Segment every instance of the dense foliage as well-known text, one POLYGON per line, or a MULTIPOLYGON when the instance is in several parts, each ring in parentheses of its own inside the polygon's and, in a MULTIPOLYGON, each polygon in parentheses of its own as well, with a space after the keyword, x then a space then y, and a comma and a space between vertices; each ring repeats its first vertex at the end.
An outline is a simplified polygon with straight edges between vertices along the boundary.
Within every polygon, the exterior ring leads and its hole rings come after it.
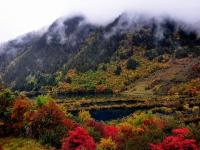
POLYGON ((80 150, 84 149, 89 150, 94 150, 96 149, 96 145, 93 139, 84 128, 78 127, 73 131, 70 131, 69 133, 69 137, 63 139, 62 150, 80 150))
POLYGON ((37 111, 32 113, 30 116, 30 131, 33 136, 39 139, 42 143, 51 144, 55 146, 59 146, 60 144, 60 142, 66 130, 65 123, 64 125, 65 116, 64 114, 56 104, 55 102, 51 101, 45 105, 41 106, 37 111))
MULTIPOLYGON (((38 101, 30 101, 27 97, 21 96, 12 97, 12 103, 9 104, 10 113, 0 123, 1 135, 20 137, 31 137, 37 139, 40 143, 65 150, 80 150, 84 149, 89 150, 136 150, 134 149, 143 150, 149 149, 154 150, 159 150, 184 149, 184 150, 188 149, 195 150, 199 149, 200 131, 200 126, 197 124, 190 124, 188 125, 178 122, 172 118, 162 117, 151 112, 139 112, 119 120, 106 123, 97 121, 92 118, 89 111, 85 111, 81 110, 78 114, 78 116, 74 116, 66 115, 66 112, 63 112, 63 108, 60 106, 51 98, 41 105, 38 105, 38 101)), ((4 95, 4 100, 8 99, 14 94, 10 91, 8 95, 4 95)), ((2 91, 3 94, 6 91, 2 91)))
POLYGON ((162 142, 158 144, 151 144, 150 147, 151 150, 170 150, 174 149, 181 150, 189 150, 187 149, 197 150, 199 149, 197 143, 196 145, 196 140, 192 139, 191 140, 192 135, 188 129, 186 128, 181 128, 179 129, 175 129, 172 131, 173 135, 172 136, 168 136, 164 138, 162 142))

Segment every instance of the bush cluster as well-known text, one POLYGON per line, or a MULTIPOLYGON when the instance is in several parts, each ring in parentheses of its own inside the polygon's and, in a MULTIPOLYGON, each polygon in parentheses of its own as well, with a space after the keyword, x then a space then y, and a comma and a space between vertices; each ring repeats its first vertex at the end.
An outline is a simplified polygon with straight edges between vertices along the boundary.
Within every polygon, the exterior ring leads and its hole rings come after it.
POLYGON ((163 118, 150 112, 136 113, 135 114, 117 121, 108 123, 96 121, 93 119, 88 111, 80 111, 78 116, 73 116, 74 120, 68 118, 59 106, 52 100, 48 100, 40 106, 37 101, 30 101, 27 97, 21 96, 13 97, 13 93, 10 91, 4 91, 0 95, 2 96, 1 102, 6 102, 0 104, 6 104, 4 110, 10 112, 1 118, 0 130, 2 135, 31 137, 37 139, 40 143, 49 145, 64 150, 83 150, 81 149, 90 150, 136 150, 134 149, 143 150, 149 149, 154 150, 172 150, 181 149, 185 150, 187 149, 196 150, 200 148, 198 144, 199 141, 200 125, 193 125, 185 126, 180 128, 176 121, 168 118, 163 118))

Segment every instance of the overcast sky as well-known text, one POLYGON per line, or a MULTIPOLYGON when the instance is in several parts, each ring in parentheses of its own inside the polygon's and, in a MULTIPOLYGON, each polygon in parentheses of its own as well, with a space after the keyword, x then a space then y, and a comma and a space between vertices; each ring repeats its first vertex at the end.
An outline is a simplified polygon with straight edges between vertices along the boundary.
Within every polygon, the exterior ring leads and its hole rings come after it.
POLYGON ((157 16, 167 14, 173 17, 176 17, 183 20, 187 22, 194 23, 200 21, 200 0, 0 0, 0 42, 6 41, 14 38, 27 32, 40 29, 49 25, 56 19, 62 16, 68 16, 74 14, 78 14, 82 13, 88 17, 91 22, 100 23, 106 23, 121 13, 125 11, 136 13, 145 13, 155 15, 157 16))

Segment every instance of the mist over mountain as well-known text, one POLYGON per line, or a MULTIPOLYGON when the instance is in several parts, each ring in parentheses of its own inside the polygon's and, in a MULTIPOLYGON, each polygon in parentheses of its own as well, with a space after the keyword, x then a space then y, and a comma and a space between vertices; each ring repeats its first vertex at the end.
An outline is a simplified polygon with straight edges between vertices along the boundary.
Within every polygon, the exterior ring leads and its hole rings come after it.
POLYGON ((37 78, 41 78, 41 76, 53 76, 57 71, 62 70, 66 72, 70 69, 76 69, 77 71, 84 72, 90 70, 94 70, 102 63, 109 63, 112 57, 118 50, 121 42, 125 40, 126 35, 130 35, 133 39, 131 42, 130 48, 143 47, 146 51, 153 50, 155 57, 159 56, 165 53, 171 54, 181 47, 193 47, 185 51, 192 52, 199 56, 199 51, 200 41, 198 28, 194 25, 189 24, 180 20, 176 20, 170 17, 161 17, 161 18, 148 15, 131 15, 127 13, 123 13, 111 22, 105 25, 99 25, 90 23, 87 18, 80 15, 66 18, 59 18, 44 31, 30 33, 8 42, 2 45, 0 49, 0 73, 2 81, 8 86, 18 89, 23 89, 25 84, 30 76, 37 78))

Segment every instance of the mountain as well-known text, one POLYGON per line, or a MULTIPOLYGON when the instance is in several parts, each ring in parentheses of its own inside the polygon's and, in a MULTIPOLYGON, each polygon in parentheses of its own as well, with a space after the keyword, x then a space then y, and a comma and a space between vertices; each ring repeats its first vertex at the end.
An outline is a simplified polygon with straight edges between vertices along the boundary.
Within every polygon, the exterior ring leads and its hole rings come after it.
MULTIPOLYGON (((200 54, 200 39, 196 31, 191 27, 185 23, 166 17, 161 20, 153 17, 137 16, 132 17, 127 14, 122 14, 109 24, 100 26, 89 23, 83 16, 77 16, 69 18, 61 18, 55 21, 45 32, 38 34, 34 33, 30 33, 19 38, 5 43, 0 49, 0 78, 5 85, 17 90, 39 90, 43 87, 53 87, 53 89, 65 91, 92 91, 97 90, 97 86, 102 86, 106 89, 110 89, 114 92, 125 91, 133 88, 131 85, 136 84, 136 79, 153 78, 153 73, 160 70, 172 68, 177 66, 171 63, 177 61, 188 58, 190 63, 198 63, 198 57, 200 54), (73 72, 75 69, 75 78, 71 79, 69 73, 73 72), (148 72, 142 76, 139 73, 144 71, 148 72), (150 69, 146 67, 151 66, 153 67, 150 69), (165 67, 170 65, 170 67, 165 67)), ((189 76, 184 82, 189 81, 198 76, 189 76)), ((183 68, 183 73, 188 72, 188 70, 183 68)))
MULTIPOLYGON (((60 23, 60 20, 55 21, 43 35, 34 38, 30 37, 26 42, 24 39, 20 39, 24 42, 19 44, 17 40, 12 41, 7 43, 5 47, 5 53, 1 54, 3 60, 1 64, 2 65, 1 69, 3 81, 9 86, 21 86, 20 83, 24 84, 23 83, 28 75, 32 74, 45 73, 43 74, 49 73, 49 74, 54 72, 61 67, 63 63, 67 62, 70 57, 73 57, 73 54, 77 52, 81 44, 86 37, 95 29, 93 26, 83 22, 83 17, 75 17, 60 23), (14 56, 9 53, 13 48, 16 53, 14 56)), ((26 35, 25 38, 29 38, 26 35)))

